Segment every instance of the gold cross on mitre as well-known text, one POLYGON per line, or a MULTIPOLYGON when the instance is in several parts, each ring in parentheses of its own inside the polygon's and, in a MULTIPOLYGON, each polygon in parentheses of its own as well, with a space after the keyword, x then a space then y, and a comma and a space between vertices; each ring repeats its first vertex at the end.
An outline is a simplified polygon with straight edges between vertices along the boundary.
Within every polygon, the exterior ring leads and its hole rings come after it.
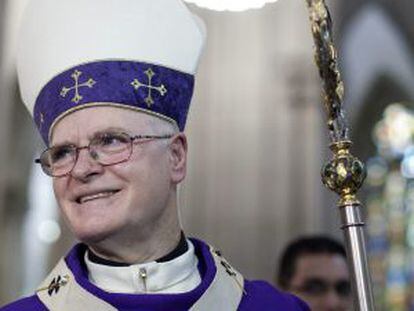
POLYGON ((133 89, 137 90, 141 87, 146 87, 148 90, 148 95, 144 100, 148 107, 151 107, 154 103, 154 101, 152 97, 152 90, 155 90, 159 92, 161 96, 164 96, 167 92, 167 90, 163 83, 159 86, 153 86, 152 83, 152 78, 155 74, 151 68, 150 68, 143 72, 147 75, 148 79, 148 85, 141 83, 138 79, 134 79, 132 83, 130 84, 135 88, 133 89))
POLYGON ((76 70, 72 73, 71 77, 75 80, 75 85, 71 87, 62 87, 61 93, 59 94, 63 97, 67 97, 65 96, 72 90, 76 91, 75 92, 74 96, 71 101, 77 104, 82 100, 83 96, 81 96, 79 92, 79 88, 84 87, 92 88, 96 83, 96 81, 91 78, 87 80, 87 81, 83 83, 79 83, 79 79, 82 74, 82 72, 78 70, 76 70))

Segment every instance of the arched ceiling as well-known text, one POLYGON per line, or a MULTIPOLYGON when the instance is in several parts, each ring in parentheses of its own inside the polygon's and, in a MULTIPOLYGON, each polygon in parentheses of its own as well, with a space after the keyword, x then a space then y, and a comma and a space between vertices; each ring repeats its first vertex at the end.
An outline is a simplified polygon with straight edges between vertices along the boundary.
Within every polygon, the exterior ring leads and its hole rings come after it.
POLYGON ((414 2, 410 0, 386 1, 388 0, 348 0, 346 1, 341 1, 338 6, 334 16, 339 35, 344 32, 353 16, 357 14, 365 6, 372 4, 376 4, 382 6, 384 9, 394 21, 400 30, 411 49, 414 51, 414 20, 412 17, 412 13, 414 9, 414 2))

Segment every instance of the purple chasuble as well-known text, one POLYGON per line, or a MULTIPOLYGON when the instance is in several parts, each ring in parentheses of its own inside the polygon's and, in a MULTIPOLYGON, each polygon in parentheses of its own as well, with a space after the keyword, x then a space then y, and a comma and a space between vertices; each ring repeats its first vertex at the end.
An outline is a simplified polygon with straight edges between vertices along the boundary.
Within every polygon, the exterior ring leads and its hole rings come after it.
MULTIPOLYGON (((74 247, 65 258, 65 262, 75 277, 76 283, 90 294, 104 301, 120 311, 163 311, 167 310, 172 311, 180 311, 189 310, 202 296, 210 286, 216 274, 217 270, 213 256, 208 245, 201 241, 196 239, 191 239, 195 249, 195 253, 199 261, 198 267, 202 281, 195 289, 189 292, 177 294, 119 294, 106 292, 97 287, 88 280, 88 273, 83 258, 87 248, 84 244, 79 244, 74 247)), ((268 310, 293 311, 310 310, 304 303, 295 296, 285 293, 279 291, 266 282, 262 281, 251 281, 245 280, 244 285, 244 294, 237 310, 241 311, 252 310, 257 310, 264 311, 268 310)), ((22 299, 1 308, 0 311, 43 311, 48 310, 42 303, 36 295, 22 299)), ((52 291, 52 294, 59 295, 58 291, 52 291)), ((226 310, 213 310, 216 311, 228 311, 226 310)))

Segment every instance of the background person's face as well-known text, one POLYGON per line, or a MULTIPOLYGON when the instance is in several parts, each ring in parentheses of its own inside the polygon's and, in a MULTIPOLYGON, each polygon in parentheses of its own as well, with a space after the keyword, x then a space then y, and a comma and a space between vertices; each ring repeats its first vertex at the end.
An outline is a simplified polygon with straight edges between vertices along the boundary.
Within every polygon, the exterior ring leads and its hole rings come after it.
POLYGON ((298 258, 295 267, 295 273, 290 284, 290 290, 307 302, 311 309, 315 311, 336 311, 351 310, 352 306, 351 294, 345 295, 340 293, 349 289, 349 274, 346 259, 342 256, 338 254, 307 254, 298 258))
MULTIPOLYGON (((176 182, 171 177, 171 172, 169 151, 169 143, 165 139, 141 144, 134 144, 133 152, 129 161, 109 166, 102 166, 92 159, 86 150, 82 150, 79 154, 78 160, 70 175, 53 179, 54 191, 60 207, 72 231, 78 239, 89 244, 99 243, 108 239, 112 239, 116 241, 128 241, 132 236, 136 239, 143 238, 145 234, 149 235, 152 229, 159 225, 159 221, 167 222, 175 220, 176 210, 171 209, 172 195, 172 190, 176 182)), ((122 131, 132 136, 142 134, 154 134, 148 120, 153 117, 121 108, 107 107, 94 107, 77 111, 63 118, 54 128, 51 146, 63 144, 74 144, 78 146, 87 146, 90 140, 97 132, 110 130, 122 131)))

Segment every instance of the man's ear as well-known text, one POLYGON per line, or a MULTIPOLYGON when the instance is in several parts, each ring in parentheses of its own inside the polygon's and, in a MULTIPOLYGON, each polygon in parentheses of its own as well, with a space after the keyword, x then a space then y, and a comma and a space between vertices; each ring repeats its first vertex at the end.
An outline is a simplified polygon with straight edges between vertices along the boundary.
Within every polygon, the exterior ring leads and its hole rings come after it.
POLYGON ((186 174, 187 156, 187 139, 185 133, 178 133, 173 137, 170 145, 170 149, 171 177, 173 182, 177 184, 181 182, 185 178, 186 174))

